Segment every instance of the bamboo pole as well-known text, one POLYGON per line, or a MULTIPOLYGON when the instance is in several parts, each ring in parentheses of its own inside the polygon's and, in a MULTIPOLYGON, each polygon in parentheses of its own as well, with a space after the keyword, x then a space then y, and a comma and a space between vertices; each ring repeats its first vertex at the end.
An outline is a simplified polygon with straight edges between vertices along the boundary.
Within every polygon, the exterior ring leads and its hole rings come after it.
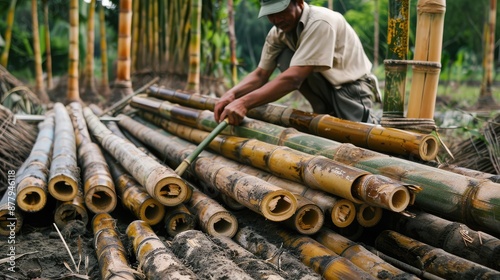
POLYGON ((132 39, 131 52, 131 72, 134 73, 137 71, 138 65, 139 48, 139 37, 140 27, 139 23, 140 15, 140 1, 134 1, 133 4, 132 27, 132 36, 131 41, 132 39))
POLYGON ((83 112, 90 130, 94 136, 100 142, 101 146, 105 149, 137 180, 140 185, 144 186, 149 194, 165 206, 174 206, 183 202, 189 193, 185 182, 172 170, 162 165, 138 149, 132 144, 115 135, 101 123, 95 114, 93 114, 90 108, 84 108, 83 112))
POLYGON ((146 222, 137 219, 128 225, 126 232, 130 242, 133 246, 134 252, 136 257, 139 262, 139 269, 145 274, 147 279, 153 280, 172 279, 197 279, 197 276, 178 259, 165 245, 158 237, 146 222))
POLYGON ((165 228, 169 236, 173 237, 181 232, 194 229, 196 225, 196 219, 195 215, 191 213, 187 207, 183 204, 179 204, 179 205, 172 207, 167 208, 166 213, 164 220, 165 228))
POLYGON ((53 141, 54 139, 54 114, 50 111, 46 116, 45 120, 38 125, 38 135, 30 154, 23 164, 24 166, 22 174, 18 174, 17 179, 17 194, 16 198, 17 206, 22 210, 28 212, 36 212, 42 209, 45 205, 47 201, 47 186, 48 174, 50 166, 50 161, 53 141))
POLYGON ((94 235, 94 245, 101 273, 102 280, 115 279, 128 279, 133 280, 138 278, 134 277, 140 273, 131 268, 127 258, 127 252, 120 239, 119 233, 115 230, 116 222, 108 213, 102 213, 95 215, 92 222, 94 235))
POLYGON ((49 17, 49 13, 48 0, 43 0, 42 2, 44 17, 45 32, 44 33, 45 48, 46 50, 45 55, 46 53, 45 58, 47 78, 47 89, 50 89, 49 90, 53 87, 52 76, 52 67, 51 46, 50 36, 49 17))
POLYGON ((447 279, 462 279, 466 278, 475 279, 494 279, 500 277, 500 272, 451 254, 442 250, 418 241, 390 230, 384 230, 377 238, 375 242, 376 248, 382 252, 401 260, 411 265, 428 272, 447 279))
POLYGON ((337 254, 348 259, 357 266, 377 278, 382 278, 379 276, 383 275, 383 278, 390 279, 394 279, 398 278, 405 279, 419 279, 416 276, 403 271, 389 264, 376 255, 372 253, 361 245, 356 243, 333 231, 325 228, 322 228, 315 237, 316 240, 337 254))
POLYGON ((450 253, 496 270, 500 271, 500 239, 483 232, 474 230, 461 223, 452 222, 438 217, 434 215, 416 209, 412 209, 412 217, 388 214, 390 228, 409 237, 420 241, 434 247, 441 248, 450 253))
POLYGON ((15 174, 13 171, 9 171, 8 186, 0 201, 0 236, 8 236, 12 238, 10 239, 15 239, 15 234, 19 232, 22 227, 24 218, 21 211, 16 210, 15 197, 16 196, 15 189, 15 174))
MULTIPOLYGON (((293 127, 301 131, 320 136, 344 143, 351 143, 359 147, 367 148, 371 150, 398 155, 410 156, 416 156, 421 159, 429 161, 435 159, 439 149, 439 143, 437 137, 431 134, 427 134, 385 127, 378 125, 354 122, 340 119, 324 114, 317 114, 305 112, 276 104, 268 104, 250 110, 247 115, 252 118, 258 119, 278 125, 293 127)), ((189 94, 185 92, 151 86, 147 96, 155 97, 185 106, 202 110, 213 110, 215 103, 218 99, 196 94, 189 94)), ((136 100, 137 104, 132 103, 132 105, 139 105, 140 100, 136 100)))
POLYGON ((233 237, 236 233, 238 229, 238 222, 235 216, 216 201, 212 199, 197 189, 193 188, 193 194, 191 199, 188 203, 189 208, 197 217, 199 225, 204 232, 213 236, 222 236, 233 237))
POLYGON ((220 278, 229 279, 235 279, 248 280, 254 279, 239 267, 224 254, 220 254, 215 258, 207 258, 207 256, 211 256, 214 251, 221 251, 221 248, 209 239, 205 234, 200 231, 194 230, 189 230, 176 235, 172 241, 172 250, 176 255, 178 257, 186 261, 200 279, 209 279, 215 275, 219 275, 220 278))
POLYGON ((238 244, 255 255, 279 268, 288 268, 282 271, 288 279, 303 279, 314 280, 325 279, 301 262, 294 256, 292 255, 290 251, 279 248, 264 237, 248 226, 239 229, 234 239, 238 244))
POLYGON ((446 7, 446 0, 419 0, 417 4, 417 24, 414 60, 421 61, 438 63, 440 67, 432 67, 418 64, 413 66, 413 77, 408 104, 407 118, 429 119, 433 119, 439 78, 444 24, 444 19, 446 7))
POLYGON ((82 170, 82 176, 84 183, 84 201, 88 209, 94 213, 109 213, 115 209, 117 201, 114 183, 110 173, 109 168, 99 146, 93 142, 88 131, 87 125, 82 112, 82 107, 80 103, 76 102, 69 103, 70 112, 70 116, 72 120, 75 133, 79 164, 82 170))
POLYGON ((42 103, 49 103, 50 100, 44 87, 43 74, 41 53, 40 46, 40 42, 38 18, 38 9, 37 0, 31 0, 32 19, 32 23, 33 45, 33 49, 35 64, 35 78, 36 82, 35 87, 35 91, 37 95, 42 103))
POLYGON ((79 189, 78 193, 73 200, 69 201, 62 202, 58 202, 58 206, 56 208, 54 212, 54 221, 59 228, 64 228, 70 221, 78 220, 82 221, 85 226, 88 224, 89 219, 83 196, 83 192, 79 189))
POLYGON ((87 31, 86 38, 85 68, 84 71, 84 91, 83 98, 86 102, 93 103, 98 103, 99 101, 98 94, 94 82, 94 56, 95 34, 95 6, 96 0, 91 0, 88 4, 87 31))
POLYGON ((138 218, 150 225, 155 225, 161 222, 165 215, 165 207, 159 202, 151 197, 143 186, 140 185, 133 177, 129 175, 119 163, 107 153, 104 154, 116 186, 117 192, 124 207, 128 209, 138 218))
POLYGON ((51 195, 58 200, 63 201, 69 201, 75 198, 78 192, 79 180, 80 176, 77 161, 76 143, 75 136, 71 120, 67 110, 62 103, 55 103, 54 106, 55 122, 55 126, 53 150, 49 176, 48 190, 51 195))
POLYGON ((12 29, 14 21, 15 13, 15 11, 17 0, 11 0, 10 3, 6 21, 7 24, 4 36, 5 44, 0 60, 0 64, 4 67, 7 68, 10 48, 12 41, 12 29))
POLYGON ((211 237, 212 241, 226 252, 230 252, 231 260, 235 263, 242 269, 255 279, 259 279, 264 280, 268 279, 283 280, 285 279, 280 271, 274 267, 264 260, 258 258, 253 254, 248 251, 242 247, 237 243, 228 237, 222 236, 218 236, 214 237, 211 237))
POLYGON ((366 227, 373 227, 379 223, 382 218, 383 212, 383 210, 379 207, 369 206, 371 205, 365 204, 358 204, 357 207, 356 215, 356 219, 361 226, 366 227))
POLYGON ((188 78, 186 86, 186 90, 193 92, 200 92, 200 73, 201 31, 201 22, 202 0, 192 0, 191 2, 189 23, 190 27, 189 48, 189 63, 188 78))
MULTIPOLYGON (((380 174, 410 184, 418 185, 421 189, 415 197, 415 204, 424 211, 435 213, 441 217, 456 221, 462 222, 472 227, 500 233, 500 193, 489 190, 500 188, 500 184, 487 180, 480 180, 399 158, 390 156, 365 149, 323 138, 255 120, 247 118, 238 126, 232 126, 226 129, 224 133, 244 137, 253 138, 276 145, 279 144, 314 155, 321 155, 339 162, 376 174, 380 174)), ((201 129, 209 131, 218 125, 213 118, 213 113, 206 111, 198 112, 193 109, 188 109, 189 115, 185 116, 184 120, 174 116, 176 121, 195 126, 201 129)), ((144 109, 159 114, 158 103, 147 99, 152 106, 140 105, 144 109)), ((168 118, 165 114, 161 116, 168 118)))
POLYGON ((324 214, 320 207, 313 203, 313 202, 302 196, 295 194, 297 201, 297 209, 293 216, 283 222, 286 226, 296 231, 301 234, 306 235, 311 235, 316 233, 320 230, 324 223, 324 214))
POLYGON ((79 20, 79 0, 70 0, 69 19, 70 26, 69 33, 69 56, 68 77, 67 100, 70 102, 76 101, 80 101, 79 86, 79 20))
POLYGON ((101 75, 102 75, 100 88, 100 92, 102 96, 106 99, 110 97, 109 79, 108 60, 107 47, 106 32, 105 9, 102 3, 99 6, 100 41, 101 61, 101 75))

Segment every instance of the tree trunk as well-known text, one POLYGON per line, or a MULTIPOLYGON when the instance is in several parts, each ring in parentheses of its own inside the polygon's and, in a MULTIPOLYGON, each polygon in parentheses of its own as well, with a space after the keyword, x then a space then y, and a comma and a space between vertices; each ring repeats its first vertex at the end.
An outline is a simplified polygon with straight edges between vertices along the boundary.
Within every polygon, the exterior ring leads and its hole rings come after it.
POLYGON ((33 40, 33 47, 35 59, 35 64, 36 82, 35 91, 42 103, 46 103, 51 102, 44 88, 42 62, 40 47, 39 31, 38 26, 38 21, 37 2, 36 0, 32 0, 31 4, 32 12, 32 18, 33 40))
POLYGON ((9 52, 12 40, 12 28, 14 20, 15 10, 17 0, 11 0, 11 1, 7 17, 7 25, 5 33, 5 47, 2 53, 1 59, 0 60, 0 64, 6 68, 7 68, 9 52))
POLYGON ((79 0, 71 0, 70 3, 69 19, 70 23, 69 38, 70 41, 69 46, 69 61, 68 78, 68 82, 67 101, 69 102, 80 101, 79 90, 79 45, 79 29, 78 31, 79 23, 79 0))
POLYGON ((50 38, 49 17, 48 0, 43 0, 44 17, 45 33, 46 58, 47 83, 47 89, 49 90, 51 89, 53 85, 52 78, 52 68, 51 49, 50 38))
POLYGON ((497 0, 490 0, 489 13, 489 22, 485 25, 484 34, 485 42, 484 46, 483 65, 483 77, 481 86, 480 95, 476 105, 478 109, 489 108, 496 107, 496 102, 493 97, 492 91, 494 64, 495 35, 496 19, 496 12, 497 0))

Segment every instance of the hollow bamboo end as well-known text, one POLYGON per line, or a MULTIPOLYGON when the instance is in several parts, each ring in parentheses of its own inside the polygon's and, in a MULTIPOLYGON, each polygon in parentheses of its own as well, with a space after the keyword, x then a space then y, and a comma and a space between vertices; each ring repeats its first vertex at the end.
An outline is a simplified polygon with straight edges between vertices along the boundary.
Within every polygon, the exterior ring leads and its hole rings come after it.
POLYGON ((262 201, 260 209, 263 216, 272 221, 283 221, 288 219, 293 216, 297 209, 297 200, 293 194, 284 190, 272 192, 265 196, 262 201))
POLYGON ((60 201, 70 201, 74 199, 78 192, 78 185, 76 181, 69 177, 64 175, 58 175, 53 178, 49 181, 48 188, 49 193, 55 198, 60 201))
POLYGON ((17 195, 16 201, 19 208, 27 212, 35 212, 39 211, 45 207, 47 201, 47 197, 46 193, 42 188, 33 186, 34 187, 27 187, 21 190, 17 195))
POLYGON ((150 225, 155 225, 159 223, 163 218, 165 214, 165 207, 157 201, 152 198, 148 198, 141 206, 139 212, 140 219, 144 221, 150 225))
POLYGON ((225 236, 231 238, 235 235, 238 229, 238 223, 236 217, 229 212, 218 212, 213 215, 209 219, 206 230, 209 235, 216 236, 225 236))
POLYGON ((411 196, 409 191, 406 187, 402 186, 400 186, 393 191, 390 196, 389 206, 389 210, 396 212, 400 212, 404 211, 407 207, 409 205, 411 196))
POLYGON ((177 213, 177 214, 170 216, 168 220, 165 221, 165 227, 168 234, 173 237, 180 233, 181 232, 194 229, 195 227, 195 221, 194 216, 190 215, 186 213, 177 213))
POLYGON ((88 215, 87 211, 83 207, 67 202, 56 208, 54 216, 54 221, 59 228, 64 228, 70 221, 77 220, 81 220, 87 226, 88 220, 88 215))
POLYGON ((342 199, 336 203, 332 208, 331 213, 331 219, 335 226, 342 228, 349 226, 354 220, 356 216, 356 208, 353 202, 346 199, 342 199))
POLYGON ((22 226, 23 222, 23 216, 17 211, 14 212, 14 216, 10 216, 12 212, 7 209, 0 209, 0 235, 3 236, 8 236, 12 234, 12 232, 17 233, 19 232, 22 226))
POLYGON ((439 144, 438 140, 435 136, 431 135, 427 135, 421 140, 421 145, 420 143, 418 151, 421 159, 427 161, 431 161, 435 159, 439 151, 439 144))
POLYGON ((95 213, 108 213, 114 210, 116 206, 117 200, 115 192, 107 186, 94 186, 93 188, 89 189, 85 195, 85 204, 89 210, 95 213))
POLYGON ((302 234, 307 235, 311 235, 317 233, 322 227, 324 223, 324 215, 322 211, 318 206, 314 205, 307 205, 296 211, 295 220, 294 222, 296 226, 297 231, 302 234))
POLYGON ((361 204, 358 208, 356 218, 359 224, 364 227, 372 227, 379 223, 382 217, 382 212, 383 214, 382 208, 378 207, 371 206, 366 204, 361 204))
POLYGON ((166 206, 176 206, 184 202, 189 194, 188 186, 186 184, 181 178, 177 177, 164 177, 155 184, 154 193, 156 199, 162 204, 166 206))

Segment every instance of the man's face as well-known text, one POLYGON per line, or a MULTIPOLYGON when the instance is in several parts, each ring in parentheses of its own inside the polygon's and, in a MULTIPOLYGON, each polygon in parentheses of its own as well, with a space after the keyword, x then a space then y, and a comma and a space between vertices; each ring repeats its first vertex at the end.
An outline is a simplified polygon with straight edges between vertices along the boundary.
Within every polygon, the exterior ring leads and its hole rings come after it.
POLYGON ((289 32, 295 30, 300 18, 303 8, 299 3, 299 1, 295 2, 292 0, 286 9, 278 13, 268 15, 267 17, 270 22, 278 28, 285 32, 289 32))

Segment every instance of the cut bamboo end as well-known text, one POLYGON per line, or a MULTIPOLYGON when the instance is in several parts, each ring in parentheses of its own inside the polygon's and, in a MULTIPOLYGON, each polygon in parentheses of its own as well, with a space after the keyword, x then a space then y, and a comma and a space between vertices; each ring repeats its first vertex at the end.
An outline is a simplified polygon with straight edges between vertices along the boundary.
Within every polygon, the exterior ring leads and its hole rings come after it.
POLYGON ((353 202, 349 200, 345 199, 341 199, 332 207, 331 214, 331 218, 334 225, 340 228, 344 228, 348 226, 353 222, 356 217, 356 208, 353 202))
POLYGON ((235 216, 228 212, 217 212, 210 217, 206 225, 206 232, 211 235, 216 236, 226 236, 232 238, 236 233, 238 229, 238 222, 235 216))
POLYGON ((47 194, 41 186, 45 185, 45 182, 39 179, 35 178, 30 178, 28 185, 23 185, 25 180, 21 181, 18 186, 19 191, 17 195, 16 201, 19 208, 27 212, 35 212, 39 211, 45 207, 47 200, 47 194))
POLYGON ((421 142, 418 149, 419 155, 422 160, 431 161, 435 159, 439 151, 439 144, 438 139, 432 135, 425 135, 421 140, 421 142))
POLYGON ((308 204, 301 207, 296 211, 295 215, 293 215, 292 220, 287 220, 293 222, 296 231, 301 234, 307 235, 311 235, 316 233, 320 230, 324 223, 324 215, 321 209, 316 205, 312 204, 308 204))
POLYGON ((20 230, 23 224, 23 217, 20 213, 19 211, 14 211, 14 216, 11 215, 13 211, 8 210, 7 204, 3 205, 0 205, 0 235, 3 236, 8 236, 14 233, 18 233, 20 230))
POLYGON ((152 198, 148 198, 147 200, 143 202, 140 206, 139 213, 139 218, 144 221, 150 225, 155 225, 162 221, 165 215, 165 209, 164 205, 163 205, 156 200, 152 198))
POLYGON ((364 227, 372 227, 379 223, 382 217, 383 212, 381 208, 372 206, 366 204, 362 204, 358 206, 356 218, 359 224, 364 227))
POLYGON ((86 226, 89 218, 87 211, 83 205, 78 205, 72 202, 65 202, 57 207, 54 214, 54 221, 59 228, 64 228, 69 222, 74 220, 78 220, 82 221, 86 226))
POLYGON ((188 212, 178 212, 178 210, 176 214, 170 215, 165 216, 165 228, 168 234, 173 237, 181 232, 194 229, 196 224, 196 221, 194 216, 188 212))
POLYGON ((170 176, 164 177, 157 181, 154 188, 154 197, 162 204, 166 206, 175 206, 180 204, 184 202, 189 194, 190 193, 186 184, 181 178, 176 176, 170 176))
POLYGON ((108 187, 104 185, 97 185, 86 191, 85 197, 85 204, 89 210, 96 214, 101 213, 108 213, 114 210, 116 206, 117 200, 116 195, 114 191, 108 187))
POLYGON ((92 225, 94 233, 95 234, 104 229, 110 228, 114 229, 116 224, 116 221, 107 213, 98 213, 100 214, 96 214, 92 220, 92 225))
POLYGON ((63 174, 55 176, 49 181, 48 188, 49 193, 55 198, 60 201, 70 201, 75 198, 78 192, 78 185, 77 181, 63 174))
POLYGON ((409 190, 402 184, 387 177, 380 175, 366 175, 359 179, 359 183, 355 191, 358 197, 362 199, 367 204, 390 210, 396 212, 400 212, 406 209, 410 202, 410 198, 411 198, 409 190))
POLYGON ((272 221, 283 221, 293 216, 296 211, 297 207, 297 201, 294 195, 288 191, 282 190, 276 190, 268 193, 263 199, 260 208, 260 210, 263 216, 272 221))

